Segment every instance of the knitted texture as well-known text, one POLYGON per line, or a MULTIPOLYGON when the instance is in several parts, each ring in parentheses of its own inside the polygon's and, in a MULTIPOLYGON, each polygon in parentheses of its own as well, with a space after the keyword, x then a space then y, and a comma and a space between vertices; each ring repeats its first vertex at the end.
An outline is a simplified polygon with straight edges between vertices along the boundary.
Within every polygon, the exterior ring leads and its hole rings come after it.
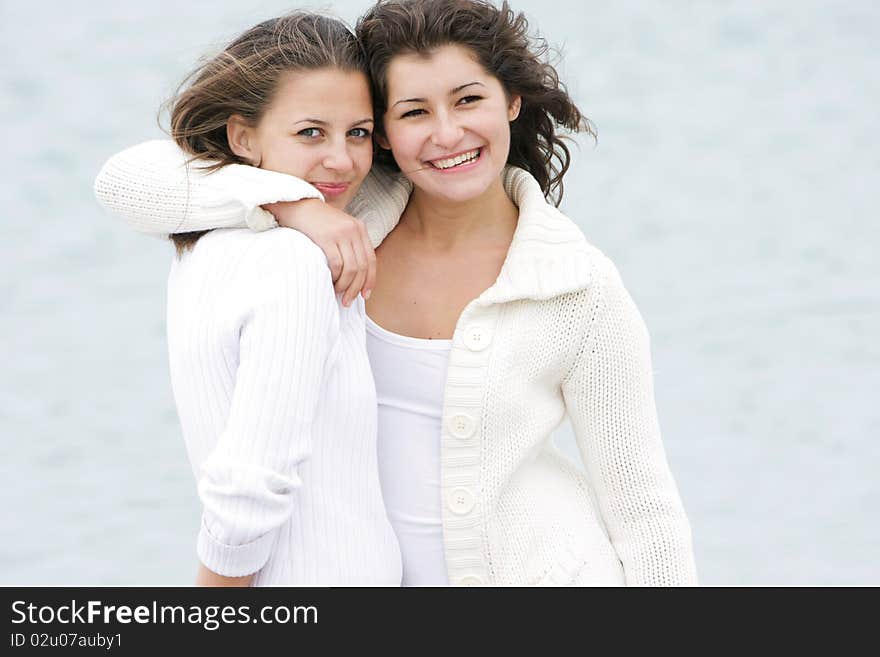
MULTIPOLYGON (((545 200, 537 183, 527 172, 509 166, 504 175, 505 190, 521 211, 513 240, 497 281, 464 309, 454 331, 444 398, 441 443, 441 477, 444 541, 450 582, 461 585, 692 585, 697 583, 690 527, 662 446, 654 399, 649 334, 613 263, 586 240, 576 225, 545 200), (587 473, 580 472, 554 448, 551 434, 568 414, 587 473)), ((375 245, 395 226, 406 204, 411 184, 374 170, 348 208, 365 222, 375 245)), ((188 182, 167 160, 153 159, 131 164, 165 171, 159 188, 178 190, 188 182)), ((144 213, 130 207, 136 218, 122 217, 150 232, 165 232, 144 213)), ((183 226, 202 225, 207 219, 195 210, 167 209, 182 218, 183 226)), ((259 171, 252 171, 242 184, 253 190, 259 171)), ((231 171, 225 182, 230 190, 236 186, 231 171)), ((246 214, 240 211, 237 225, 246 225, 246 214)))
POLYGON ((168 281, 168 340, 172 386, 204 513, 196 551, 204 565, 223 576, 255 574, 253 585, 349 584, 399 585, 401 576, 399 549, 382 501, 376 452, 376 397, 364 343, 365 315, 362 304, 345 309, 335 299, 324 254, 303 235, 292 231, 251 232, 245 229, 216 230, 201 238, 193 250, 174 262, 168 281))
POLYGON ((201 163, 189 163, 189 157, 170 140, 152 140, 129 148, 111 157, 102 168, 95 181, 94 190, 96 197, 112 212, 125 219, 132 228, 141 232, 162 236, 174 233, 208 230, 215 228, 248 226, 257 231, 277 226, 274 216, 258 206, 268 203, 309 198, 323 198, 319 191, 306 182, 284 174, 242 165, 230 165, 210 175, 200 171, 201 163))

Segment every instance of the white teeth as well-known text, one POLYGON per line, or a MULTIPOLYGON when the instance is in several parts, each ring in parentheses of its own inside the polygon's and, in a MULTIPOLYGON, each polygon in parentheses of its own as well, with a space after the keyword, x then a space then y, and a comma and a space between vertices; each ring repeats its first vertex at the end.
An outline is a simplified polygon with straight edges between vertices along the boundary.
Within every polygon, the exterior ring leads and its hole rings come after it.
POLYGON ((442 160, 433 161, 432 163, 436 168, 443 169, 448 169, 466 162, 474 161, 479 156, 479 149, 477 149, 455 157, 442 160))

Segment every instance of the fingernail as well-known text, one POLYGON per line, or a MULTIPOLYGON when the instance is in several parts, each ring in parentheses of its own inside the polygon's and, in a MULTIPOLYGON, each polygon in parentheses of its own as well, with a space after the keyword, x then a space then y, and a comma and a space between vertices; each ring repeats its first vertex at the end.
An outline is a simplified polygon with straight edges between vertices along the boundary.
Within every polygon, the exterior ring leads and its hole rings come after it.
POLYGON ((369 299, 372 293, 372 290, 366 290, 362 295, 365 301, 369 299))

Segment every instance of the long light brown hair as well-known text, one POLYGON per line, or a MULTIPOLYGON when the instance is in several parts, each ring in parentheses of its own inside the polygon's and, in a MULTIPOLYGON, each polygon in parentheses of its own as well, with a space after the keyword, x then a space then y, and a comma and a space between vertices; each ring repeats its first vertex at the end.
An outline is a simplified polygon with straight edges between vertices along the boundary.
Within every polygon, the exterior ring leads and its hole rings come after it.
MULTIPOLYGON (((174 96, 163 105, 170 113, 169 133, 181 149, 192 156, 190 161, 202 161, 207 171, 214 171, 230 164, 249 164, 231 150, 227 137, 227 122, 233 114, 241 115, 251 126, 256 126, 273 100, 283 74, 290 71, 315 70, 330 67, 348 71, 366 72, 364 53, 357 39, 348 26, 339 19, 311 12, 298 11, 265 21, 249 29, 231 42, 218 54, 202 62, 184 79, 174 96)), ((171 235, 179 254, 191 247, 206 231, 171 235)))

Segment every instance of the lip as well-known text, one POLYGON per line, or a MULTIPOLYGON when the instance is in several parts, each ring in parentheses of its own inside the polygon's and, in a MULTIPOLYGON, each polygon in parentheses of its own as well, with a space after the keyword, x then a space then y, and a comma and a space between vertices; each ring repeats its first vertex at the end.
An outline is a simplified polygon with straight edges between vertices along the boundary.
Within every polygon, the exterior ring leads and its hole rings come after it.
POLYGON ((432 170, 441 174, 452 174, 460 172, 468 171, 481 163, 485 150, 485 146, 466 149, 458 152, 429 160, 426 160, 432 170), (449 159, 475 150, 479 151, 478 156, 476 159, 466 164, 457 166, 447 169, 442 169, 438 168, 433 165, 434 161, 449 159))
POLYGON ((333 183, 311 182, 312 186, 319 190, 325 197, 330 196, 330 197, 337 196, 345 192, 350 187, 350 183, 333 183))

